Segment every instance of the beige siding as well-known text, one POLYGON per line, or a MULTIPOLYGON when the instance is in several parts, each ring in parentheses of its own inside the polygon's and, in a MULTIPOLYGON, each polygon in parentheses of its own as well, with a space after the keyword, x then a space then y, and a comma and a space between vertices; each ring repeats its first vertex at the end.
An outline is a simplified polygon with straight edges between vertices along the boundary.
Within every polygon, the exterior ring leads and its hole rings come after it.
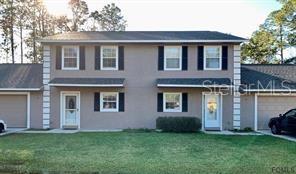
POLYGON ((268 125, 269 119, 273 117, 277 117, 279 114, 283 114, 287 111, 291 109, 296 108, 296 97, 286 96, 258 96, 258 129, 268 129, 268 125))
MULTIPOLYGON (((60 91, 76 90, 81 92, 81 129, 104 129, 129 128, 155 128, 155 119, 159 116, 191 116, 202 117, 202 89, 177 88, 175 89, 161 89, 156 87, 156 78, 200 78, 204 77, 211 78, 233 78, 233 46, 229 45, 228 53, 229 57, 227 71, 197 71, 197 45, 188 45, 188 71, 158 71, 158 45, 148 44, 128 44, 124 46, 124 71, 104 71, 94 70, 94 45, 86 45, 86 69, 82 70, 68 71, 55 69, 55 58, 56 54, 54 45, 51 46, 51 79, 59 77, 88 77, 121 78, 126 78, 125 87, 121 89, 107 88, 61 88, 51 87, 51 111, 50 126, 53 128, 60 128, 60 91), (121 113, 110 113, 94 112, 94 91, 120 91, 125 92, 125 112, 121 113), (157 113, 157 93, 167 91, 188 92, 188 113, 157 113)), ((231 95, 223 96, 223 129, 232 129, 232 110, 233 100, 231 95)))
MULTIPOLYGON (((51 102, 52 109, 50 122, 52 128, 60 128, 60 91, 80 91, 80 96, 81 100, 80 104, 81 108, 81 114, 80 118, 81 122, 81 129, 112 129, 135 128, 155 128, 155 121, 158 116, 193 116, 202 119, 202 90, 196 89, 159 89, 155 87, 147 87, 123 89, 99 88, 53 88, 51 95, 53 96, 51 102), (112 113, 94 112, 94 92, 104 92, 106 91, 116 91, 125 93, 125 112, 112 113), (157 112, 157 92, 184 92, 188 93, 188 112, 176 113, 161 113, 157 112)), ((223 97, 223 129, 232 129, 232 95, 227 95, 223 97)))
POLYGON ((7 127, 23 127, 21 128, 27 127, 27 99, 26 95, 0 95, 0 120, 4 120, 7 125, 7 127))
POLYGON ((243 129, 247 127, 251 127, 254 130, 255 111, 255 98, 254 94, 250 95, 242 95, 241 98, 241 129, 243 129))

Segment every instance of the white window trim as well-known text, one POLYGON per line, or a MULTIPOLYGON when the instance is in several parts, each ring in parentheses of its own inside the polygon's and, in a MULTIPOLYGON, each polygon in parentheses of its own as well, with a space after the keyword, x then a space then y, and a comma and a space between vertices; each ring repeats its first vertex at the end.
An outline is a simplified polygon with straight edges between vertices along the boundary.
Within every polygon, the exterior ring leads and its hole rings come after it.
POLYGON ((118 70, 118 46, 101 46, 100 55, 101 53, 100 58, 101 56, 100 62, 101 70, 118 70), (114 49, 115 47, 116 51, 116 67, 114 68, 107 67, 109 68, 107 68, 103 67, 103 58, 104 60, 103 55, 103 49, 104 49, 106 48, 110 48, 114 49))
POLYGON ((209 46, 204 46, 204 70, 222 70, 222 46, 220 45, 213 45, 209 46), (212 47, 219 47, 220 49, 219 65, 219 67, 217 68, 207 68, 206 65, 206 58, 207 60, 206 54, 206 50, 207 48, 211 48, 212 47))
POLYGON ((101 92, 100 99, 100 112, 119 112, 119 93, 117 92, 101 92), (103 108, 103 96, 104 94, 107 95, 105 94, 110 95, 114 95, 115 93, 116 97, 116 108, 114 109, 107 109, 103 108))
POLYGON ((174 70, 182 70, 182 46, 164 46, 164 70, 169 70, 167 71, 174 70), (167 61, 166 53, 166 49, 169 48, 178 48, 180 49, 179 62, 179 66, 180 64, 179 68, 167 68, 167 66, 166 59, 167 61))
POLYGON ((80 55, 79 50, 79 46, 76 46, 69 45, 65 46, 62 46, 62 70, 79 70, 80 55), (77 66, 75 67, 64 67, 64 48, 66 47, 71 47, 76 48, 77 52, 77 66))
POLYGON ((163 112, 182 112, 182 93, 163 93, 163 112), (166 95, 169 94, 175 94, 180 95, 180 101, 179 104, 180 102, 180 107, 179 108, 181 109, 166 109, 166 95))

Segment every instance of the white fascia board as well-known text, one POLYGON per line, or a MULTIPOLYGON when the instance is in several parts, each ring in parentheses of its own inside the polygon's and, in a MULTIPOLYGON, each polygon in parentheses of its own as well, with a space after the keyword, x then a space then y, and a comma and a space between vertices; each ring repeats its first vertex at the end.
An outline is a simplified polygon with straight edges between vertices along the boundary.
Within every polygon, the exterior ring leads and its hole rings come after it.
POLYGON ((75 42, 82 43, 120 43, 191 43, 195 42, 200 43, 215 43, 219 42, 228 43, 239 43, 249 41, 247 40, 38 40, 39 42, 44 43, 71 43, 75 42))
POLYGON ((296 89, 246 89, 242 91, 251 92, 296 92, 296 89))
POLYGON ((121 84, 57 84, 51 83, 53 84, 48 84, 49 86, 64 87, 122 87, 125 85, 121 84))
POLYGON ((157 84, 157 87, 195 87, 199 88, 208 87, 235 87, 232 85, 188 85, 172 84, 157 84))
POLYGON ((40 88, 0 88, 0 91, 39 91, 42 89, 40 88))

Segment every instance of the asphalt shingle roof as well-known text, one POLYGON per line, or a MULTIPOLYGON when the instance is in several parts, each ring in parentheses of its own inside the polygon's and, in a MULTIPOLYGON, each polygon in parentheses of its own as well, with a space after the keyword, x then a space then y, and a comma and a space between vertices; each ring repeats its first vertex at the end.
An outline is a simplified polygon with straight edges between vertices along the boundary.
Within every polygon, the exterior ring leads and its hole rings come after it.
POLYGON ((241 77, 242 89, 248 88, 249 89, 288 89, 286 88, 296 89, 296 65, 259 65, 253 64, 249 65, 245 64, 241 66, 241 77))
POLYGON ((206 85, 231 85, 231 80, 228 78, 160 78, 162 79, 157 79, 157 85, 206 85))
POLYGON ((82 84, 93 85, 123 85, 124 81, 124 79, 122 78, 54 78, 48 83, 51 84, 73 84, 78 85, 82 84))
POLYGON ((42 83, 42 64, 0 64, 0 88, 41 88, 43 84, 42 83))
POLYGON ((67 41, 102 41, 115 40, 119 41, 124 40, 124 41, 143 40, 149 41, 150 40, 210 40, 223 40, 242 41, 247 39, 229 34, 219 32, 215 31, 122 31, 118 32, 114 31, 82 31, 80 32, 72 32, 64 33, 46 37, 39 41, 44 42, 52 41, 50 42, 67 41))

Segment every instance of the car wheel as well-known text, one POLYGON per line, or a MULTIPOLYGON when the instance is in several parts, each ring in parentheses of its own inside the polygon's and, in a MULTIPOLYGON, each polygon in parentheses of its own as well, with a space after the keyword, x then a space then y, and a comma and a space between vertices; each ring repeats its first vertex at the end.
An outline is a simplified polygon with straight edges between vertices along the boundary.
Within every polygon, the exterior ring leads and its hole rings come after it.
POLYGON ((273 124, 271 128, 271 132, 274 134, 280 134, 281 131, 280 130, 276 125, 277 124, 273 124))
POLYGON ((1 123, 0 126, 0 133, 4 132, 4 127, 1 123))

